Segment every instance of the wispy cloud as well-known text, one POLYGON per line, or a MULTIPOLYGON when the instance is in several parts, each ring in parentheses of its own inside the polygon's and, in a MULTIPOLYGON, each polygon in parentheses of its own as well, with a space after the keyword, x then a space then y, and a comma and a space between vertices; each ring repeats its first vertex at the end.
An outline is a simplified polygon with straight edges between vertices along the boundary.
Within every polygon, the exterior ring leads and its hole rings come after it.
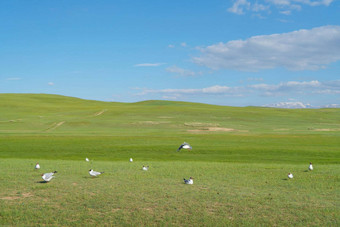
POLYGON ((210 95, 217 95, 228 94, 233 95, 240 92, 238 90, 243 88, 216 85, 214 86, 203 88, 193 89, 187 88, 189 89, 159 89, 161 90, 153 89, 145 89, 139 94, 142 95, 153 93, 156 93, 170 95, 178 97, 182 95, 199 95, 203 94, 210 95))
POLYGON ((340 26, 324 26, 306 30, 305 29, 287 33, 258 36, 252 37, 246 40, 235 40, 224 43, 215 44, 204 48, 200 48, 202 55, 198 57, 194 57, 193 61, 198 64, 214 69, 233 69, 243 71, 256 71, 266 69, 281 67, 296 71, 301 70, 317 70, 323 68, 329 64, 340 60, 340 26))
MULTIPOLYGON (((295 4, 297 3, 304 4, 312 6, 319 6, 321 5, 328 6, 335 0, 311 0, 313 1, 309 0, 286 0, 291 4, 295 4)), ((274 2, 276 1, 274 0, 273 0, 274 2)))
POLYGON ((143 63, 139 64, 135 64, 134 67, 156 67, 166 64, 164 63, 143 63))
POLYGON ((329 6, 334 0, 293 0, 255 0, 257 1, 251 0, 235 0, 230 8, 227 9, 228 12, 240 15, 244 14, 247 12, 256 12, 265 11, 269 12, 271 11, 271 7, 273 7, 277 9, 282 13, 288 15, 290 15, 293 10, 297 10, 295 11, 301 10, 302 6, 306 5, 314 7, 319 6, 329 6))
POLYGON ((308 108, 312 106, 308 103, 306 104, 302 102, 297 101, 295 102, 282 102, 271 104, 262 105, 265 107, 269 107, 282 108, 295 109, 304 108, 308 108))
MULTIPOLYGON (((280 11, 281 14, 287 15, 291 15, 291 10, 283 10, 285 11, 280 11)), ((282 19, 281 21, 283 21, 282 19)))
POLYGON ((232 13, 234 13, 240 15, 244 14, 245 12, 245 10, 249 10, 249 9, 251 5, 251 3, 246 0, 236 0, 232 6, 233 7, 228 8, 228 11, 232 13))
POLYGON ((52 82, 48 82, 49 87, 50 86, 54 86, 54 83, 52 82))
POLYGON ((267 84, 263 83, 250 85, 229 87, 231 86, 216 85, 204 88, 199 88, 175 89, 171 88, 167 89, 142 89, 140 95, 144 95, 152 93, 155 94, 161 94, 170 96, 197 95, 211 95, 234 96, 240 96, 253 95, 268 96, 266 95, 275 96, 288 96, 296 94, 302 94, 306 95, 311 94, 340 94, 340 80, 322 82, 316 80, 312 81, 293 81, 283 82, 276 84, 267 84))
POLYGON ((193 71, 185 69, 178 67, 175 65, 167 68, 166 67, 166 71, 172 73, 176 74, 180 76, 195 76, 198 74, 193 71))
POLYGON ((340 108, 340 104, 328 104, 322 107, 326 108, 340 108))
POLYGON ((294 81, 282 82, 278 84, 257 84, 248 86, 249 90, 258 91, 262 94, 273 96, 271 95, 280 96, 294 94, 302 94, 306 95, 311 94, 340 94, 340 80, 322 82, 315 80, 311 81, 294 81))
MULTIPOLYGON (((286 95, 299 93, 300 94, 317 93, 322 91, 329 90, 329 85, 328 87, 326 83, 322 83, 316 80, 312 81, 305 81, 301 82, 295 81, 282 82, 278 84, 261 84, 249 85, 248 88, 253 91, 258 91, 261 95, 270 96, 284 96, 286 95)), ((340 89, 340 86, 331 90, 335 91, 339 89, 340 89)))

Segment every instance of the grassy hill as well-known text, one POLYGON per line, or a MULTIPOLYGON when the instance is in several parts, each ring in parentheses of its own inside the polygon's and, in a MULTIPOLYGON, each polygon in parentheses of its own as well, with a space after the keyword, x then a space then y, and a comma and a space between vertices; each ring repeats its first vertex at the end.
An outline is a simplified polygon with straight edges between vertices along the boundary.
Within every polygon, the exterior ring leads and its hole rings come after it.
POLYGON ((147 101, 135 103, 122 103, 93 101, 56 95, 34 94, 0 94, 0 139, 2 146, 0 157, 23 158, 70 159, 78 159, 86 154, 95 156, 100 160, 125 160, 131 156, 146 160, 177 160, 180 156, 181 160, 204 160, 228 162, 281 162, 297 163, 309 160, 317 160, 322 163, 339 163, 340 139, 340 109, 283 109, 252 107, 228 107, 195 103, 164 101, 147 101), (194 149, 190 152, 177 153, 176 149, 184 141, 191 143, 194 149))
POLYGON ((0 225, 7 226, 339 226, 340 148, 340 109, 299 109, 295 110, 253 107, 231 107, 182 102, 152 101, 133 103, 99 102, 55 95, 33 94, 0 94, 0 225), (58 170, 55 178, 49 183, 43 183, 40 174, 58 170), (185 141, 193 145, 193 150, 177 152, 177 147, 185 141), (97 178, 91 178, 88 174, 89 168, 106 173, 97 178), (182 178, 194 176, 194 185, 185 185, 182 178), (314 162, 314 171, 308 171, 309 162, 314 162), (40 162, 41 170, 33 170, 36 162, 40 162), (150 165, 149 171, 141 171, 142 165, 150 165), (295 178, 288 180, 287 172, 292 172, 295 178), (86 163, 85 156, 92 161, 86 163), (131 156, 135 161, 129 162, 131 156))

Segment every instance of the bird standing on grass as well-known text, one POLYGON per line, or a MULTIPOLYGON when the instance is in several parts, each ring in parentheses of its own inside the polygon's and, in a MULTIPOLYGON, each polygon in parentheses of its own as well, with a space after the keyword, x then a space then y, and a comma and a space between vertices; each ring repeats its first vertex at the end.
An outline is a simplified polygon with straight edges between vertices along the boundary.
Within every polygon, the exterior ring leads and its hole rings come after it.
POLYGON ((149 167, 150 166, 144 166, 143 165, 142 170, 147 171, 149 167))
POLYGON ((91 169, 90 168, 89 173, 90 175, 94 177, 96 177, 105 172, 98 172, 91 169))
POLYGON ((189 179, 185 179, 184 177, 184 183, 187 184, 193 184, 193 179, 191 176, 189 179))
POLYGON ((292 179, 293 178, 293 174, 291 173, 289 173, 288 176, 289 179, 292 179))
POLYGON ((36 169, 40 169, 40 167, 39 163, 36 163, 35 168, 36 169))
POLYGON ((54 174, 58 172, 56 171, 53 172, 42 174, 42 178, 45 182, 49 182, 50 181, 54 178, 54 174))
POLYGON ((184 143, 180 145, 180 147, 176 150, 179 151, 182 149, 188 149, 189 151, 193 149, 192 148, 188 143, 184 142, 184 143))
POLYGON ((131 157, 129 161, 132 162, 133 162, 133 159, 131 157))
POLYGON ((89 159, 86 157, 85 161, 88 162, 89 162, 89 159))
POLYGON ((312 171, 313 169, 313 167, 311 162, 310 161, 309 170, 312 171))

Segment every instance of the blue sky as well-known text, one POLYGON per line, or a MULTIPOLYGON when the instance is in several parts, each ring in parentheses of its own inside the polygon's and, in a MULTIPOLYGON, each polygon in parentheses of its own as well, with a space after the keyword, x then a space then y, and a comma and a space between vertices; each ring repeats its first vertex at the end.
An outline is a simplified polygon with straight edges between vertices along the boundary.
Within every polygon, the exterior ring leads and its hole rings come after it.
POLYGON ((40 0, 0 1, 0 93, 40 93, 57 94, 95 100, 126 102, 134 102, 146 100, 164 100, 185 101, 234 106, 321 107, 329 106, 340 107, 340 0, 245 0, 223 1, 217 0, 205 1, 189 0, 155 1, 103 0, 99 1, 85 0, 40 0))

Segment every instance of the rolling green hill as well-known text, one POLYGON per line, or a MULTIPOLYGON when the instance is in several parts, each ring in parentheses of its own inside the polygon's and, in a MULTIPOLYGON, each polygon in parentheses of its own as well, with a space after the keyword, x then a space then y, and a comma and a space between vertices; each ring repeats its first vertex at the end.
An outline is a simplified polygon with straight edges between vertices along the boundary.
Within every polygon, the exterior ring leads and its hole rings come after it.
POLYGON ((0 94, 0 225, 11 226, 202 226, 339 226, 339 204, 340 122, 340 109, 300 109, 296 110, 252 107, 231 107, 182 102, 158 101, 148 101, 133 103, 99 102, 55 95, 33 94, 0 94), (40 174, 58 170, 55 178, 49 184, 42 181, 40 174), (179 145, 185 141, 193 146, 193 151, 176 151, 179 145), (89 168, 106 172, 95 179, 88 175, 89 168), (185 185, 182 178, 194 176, 194 185, 185 185), (142 165, 150 165, 149 171, 141 171, 142 165), (313 162, 314 170, 308 171, 309 162, 313 162), (286 178, 289 171, 295 175, 293 179, 286 178), (40 163, 41 169, 34 169, 36 161, 40 163), (92 160, 86 163, 85 156, 92 160), (131 156, 135 161, 129 162, 131 156))
POLYGON ((339 163, 340 139, 340 109, 283 109, 252 107, 232 107, 183 102, 163 101, 146 101, 135 103, 125 103, 93 101, 56 95, 34 94, 0 94, 0 138, 2 146, 0 157, 23 158, 75 159, 91 153, 101 160, 124 160, 132 155, 141 159, 154 160, 173 160, 180 159, 243 162, 303 162, 316 159, 325 163, 339 163), (184 141, 191 143, 194 149, 190 152, 176 152, 177 147, 184 141))

